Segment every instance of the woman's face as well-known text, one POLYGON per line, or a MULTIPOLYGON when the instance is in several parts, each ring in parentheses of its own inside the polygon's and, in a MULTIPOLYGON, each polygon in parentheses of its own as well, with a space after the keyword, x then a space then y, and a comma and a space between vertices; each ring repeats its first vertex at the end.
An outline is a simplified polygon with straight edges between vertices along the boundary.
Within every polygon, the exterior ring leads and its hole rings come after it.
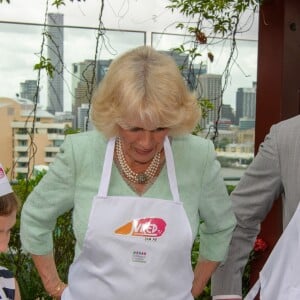
POLYGON ((0 216, 0 253, 5 252, 8 250, 8 245, 10 238, 10 232, 13 226, 15 225, 16 221, 16 211, 14 211, 9 215, 0 216))
POLYGON ((127 159, 129 159, 128 163, 132 162, 145 163, 151 161, 156 153, 161 151, 163 147, 164 140, 170 130, 167 128, 158 128, 151 126, 146 127, 142 122, 136 121, 131 121, 127 120, 119 124, 119 137, 121 138, 123 151, 127 159))

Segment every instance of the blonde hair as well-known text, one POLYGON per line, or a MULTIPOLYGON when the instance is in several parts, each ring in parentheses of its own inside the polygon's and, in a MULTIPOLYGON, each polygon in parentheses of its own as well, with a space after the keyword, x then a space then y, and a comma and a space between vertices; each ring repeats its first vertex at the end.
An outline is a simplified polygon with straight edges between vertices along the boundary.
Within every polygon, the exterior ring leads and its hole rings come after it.
POLYGON ((99 85, 93 97, 92 102, 91 116, 94 126, 108 138, 118 135, 118 124, 126 119, 140 120, 146 124, 153 124, 156 128, 160 127, 169 128, 169 133, 171 136, 188 133, 192 131, 200 119, 201 113, 195 96, 189 91, 175 62, 171 56, 161 53, 148 46, 142 46, 127 52, 116 59, 112 62, 106 75, 99 85))

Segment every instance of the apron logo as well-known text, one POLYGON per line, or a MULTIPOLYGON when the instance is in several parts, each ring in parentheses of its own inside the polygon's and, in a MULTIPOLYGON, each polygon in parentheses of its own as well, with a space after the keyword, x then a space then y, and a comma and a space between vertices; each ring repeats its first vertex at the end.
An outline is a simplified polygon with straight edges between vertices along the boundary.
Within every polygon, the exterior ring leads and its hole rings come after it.
POLYGON ((158 237, 162 236, 165 230, 166 224, 166 223, 163 219, 159 218, 144 218, 140 219, 135 219, 130 222, 129 222, 115 230, 115 234, 128 235, 134 236, 149 237, 158 237))

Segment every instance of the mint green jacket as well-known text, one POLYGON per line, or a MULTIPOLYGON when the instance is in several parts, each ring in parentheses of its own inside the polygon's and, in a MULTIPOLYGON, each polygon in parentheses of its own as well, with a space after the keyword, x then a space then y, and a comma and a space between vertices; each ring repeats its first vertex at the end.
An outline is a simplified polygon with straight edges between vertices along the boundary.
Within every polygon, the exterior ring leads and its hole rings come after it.
MULTIPOLYGON (((34 254, 41 255, 51 253, 53 246, 52 233, 58 216, 73 208, 73 228, 76 239, 75 258, 79 255, 82 249, 93 197, 97 194, 101 176, 107 141, 97 130, 83 133, 68 135, 54 161, 50 166, 46 174, 27 199, 22 209, 21 222, 21 239, 24 250, 34 254)), ((193 238, 200 232, 200 253, 202 257, 215 261, 224 261, 227 251, 236 222, 224 182, 220 174, 220 166, 215 157, 214 147, 211 141, 190 135, 172 139, 172 147, 180 196, 192 228, 193 238)), ((172 198, 168 182, 166 166, 164 166, 158 178, 143 196, 164 199, 169 202, 172 198)), ((113 165, 108 195, 137 196, 122 178, 115 165, 113 165)))

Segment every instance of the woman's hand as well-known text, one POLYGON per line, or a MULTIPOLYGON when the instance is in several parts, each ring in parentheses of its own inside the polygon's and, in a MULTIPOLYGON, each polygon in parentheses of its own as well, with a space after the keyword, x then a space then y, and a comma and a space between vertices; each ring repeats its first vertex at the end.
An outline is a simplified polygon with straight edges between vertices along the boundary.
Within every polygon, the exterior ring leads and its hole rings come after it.
POLYGON ((200 259, 197 264, 194 271, 194 279, 192 287, 192 295, 195 297, 199 296, 202 292, 211 276, 218 266, 220 262, 205 260, 207 259, 200 258, 200 259))
POLYGON ((64 290, 67 286, 64 282, 60 281, 56 286, 56 287, 50 290, 48 290, 46 291, 50 294, 49 295, 53 297, 53 300, 60 300, 61 298, 61 296, 64 290))
POLYGON ((54 298, 55 299, 60 300, 62 294, 67 285, 63 282, 61 280, 59 277, 56 267, 54 258, 52 253, 45 255, 31 255, 35 265, 42 280, 44 287, 48 294, 54 298))

